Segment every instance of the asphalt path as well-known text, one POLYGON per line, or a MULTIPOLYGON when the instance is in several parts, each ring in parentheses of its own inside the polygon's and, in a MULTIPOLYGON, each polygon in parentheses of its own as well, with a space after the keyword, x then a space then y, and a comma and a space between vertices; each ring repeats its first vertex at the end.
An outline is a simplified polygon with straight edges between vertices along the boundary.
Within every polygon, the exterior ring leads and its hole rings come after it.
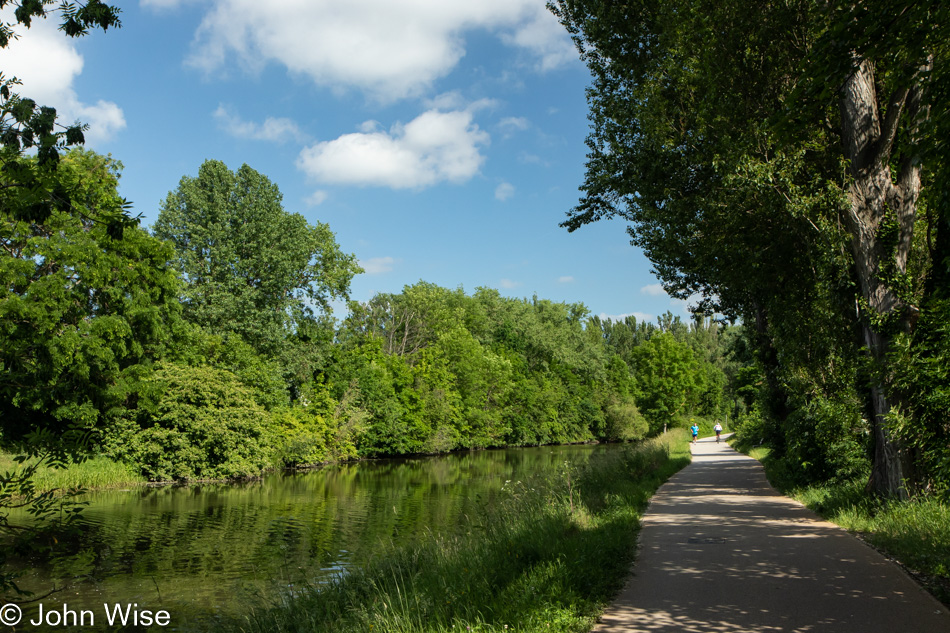
POLYGON ((642 632, 715 633, 758 632, 846 633, 950 633, 949 610, 918 586, 902 569, 841 528, 822 520, 802 505, 776 492, 768 483, 760 463, 709 437, 692 445, 693 462, 665 483, 650 502, 640 537, 640 550, 630 581, 593 630, 599 633, 642 632))

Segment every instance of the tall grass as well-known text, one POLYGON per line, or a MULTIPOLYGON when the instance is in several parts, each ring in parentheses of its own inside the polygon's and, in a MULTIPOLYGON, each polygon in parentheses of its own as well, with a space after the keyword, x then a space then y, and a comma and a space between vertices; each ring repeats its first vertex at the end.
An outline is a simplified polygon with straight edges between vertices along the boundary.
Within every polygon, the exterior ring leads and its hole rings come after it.
MULTIPOLYGON (((33 479, 36 491, 41 493, 52 489, 67 490, 79 487, 93 489, 125 486, 146 483, 145 478, 131 466, 102 456, 97 456, 78 463, 68 464, 66 468, 53 468, 47 465, 41 465, 33 479)), ((0 472, 9 472, 21 466, 14 461, 14 455, 7 453, 0 453, 0 472)))
POLYGON ((782 460, 774 457, 766 448, 749 449, 750 455, 763 462, 769 479, 773 486, 797 500, 826 519, 856 534, 881 551, 896 560, 941 601, 950 606, 950 499, 923 495, 908 501, 883 500, 870 495, 865 489, 865 481, 857 480, 828 484, 815 484, 803 487, 794 485, 782 460))
POLYGON ((587 631, 621 586, 634 556, 640 515, 657 486, 690 461, 686 432, 678 429, 648 442, 596 458, 580 468, 567 462, 561 476, 547 481, 506 482, 504 499, 478 516, 470 517, 463 529, 451 535, 431 534, 422 541, 400 549, 385 548, 375 560, 328 583, 283 591, 237 620, 216 623, 216 630, 253 633, 334 631, 408 632, 439 631, 587 631))

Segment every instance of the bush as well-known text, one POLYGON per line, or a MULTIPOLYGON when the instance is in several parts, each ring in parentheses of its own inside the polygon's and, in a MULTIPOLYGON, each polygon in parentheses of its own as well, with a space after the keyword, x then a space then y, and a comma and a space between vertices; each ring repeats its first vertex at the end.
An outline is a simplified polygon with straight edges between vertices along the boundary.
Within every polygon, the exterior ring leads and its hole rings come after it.
POLYGON ((939 494, 950 500, 950 419, 947 414, 950 409, 950 299, 932 301, 912 336, 901 336, 897 338, 888 359, 889 365, 897 369, 891 375, 892 385, 901 407, 893 409, 888 423, 904 444, 915 453, 916 490, 939 494))
POLYGON ((609 405, 606 412, 605 427, 606 435, 609 440, 638 440, 645 437, 649 429, 647 420, 639 411, 632 399, 627 399, 619 403, 609 405))
POLYGON ((771 431, 767 422, 758 406, 754 406, 751 410, 744 412, 734 419, 732 423, 736 445, 740 450, 746 451, 754 447, 767 443, 771 431))
POLYGON ((161 481, 203 479, 244 478, 258 475, 271 464, 269 443, 266 431, 269 421, 267 412, 255 401, 255 394, 229 371, 208 367, 195 367, 173 364, 160 364, 151 377, 146 379, 138 408, 131 411, 112 431, 106 439, 106 444, 112 455, 138 465, 148 479, 161 481))
POLYGON ((238 335, 233 333, 223 336, 212 333, 194 324, 188 324, 182 335, 181 343, 176 351, 177 355, 174 360, 196 367, 209 366, 229 371, 237 377, 240 382, 252 390, 256 403, 267 410, 288 405, 290 401, 287 385, 282 378, 280 364, 258 353, 238 335))
POLYGON ((344 395, 344 400, 340 402, 333 398, 324 385, 317 385, 304 391, 296 406, 279 409, 271 415, 271 435, 275 450, 275 460, 278 465, 290 467, 312 465, 329 461, 355 458, 357 454, 352 439, 351 423, 354 417, 366 416, 365 412, 352 409, 352 395, 344 395))
POLYGON ((332 459, 333 430, 324 417, 301 406, 277 410, 271 417, 271 427, 274 443, 274 459, 281 466, 292 467, 318 464, 332 459))
POLYGON ((834 399, 817 396, 790 414, 785 424, 785 447, 783 459, 793 477, 798 483, 848 481, 867 473, 869 466, 866 449, 866 423, 862 420, 859 407, 854 403, 844 399, 834 399))

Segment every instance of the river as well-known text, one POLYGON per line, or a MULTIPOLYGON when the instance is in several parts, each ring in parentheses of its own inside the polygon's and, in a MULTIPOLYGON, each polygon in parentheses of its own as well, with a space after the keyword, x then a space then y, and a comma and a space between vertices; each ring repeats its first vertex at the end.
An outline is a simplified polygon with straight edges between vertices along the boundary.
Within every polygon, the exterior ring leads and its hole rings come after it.
MULTIPOLYGON (((274 473, 251 483, 153 487, 87 493, 83 535, 70 554, 43 561, 29 561, 19 584, 40 593, 55 585, 62 590, 41 601, 45 609, 93 609, 99 625, 104 604, 136 604, 152 611, 165 610, 171 615, 172 625, 161 630, 175 630, 175 622, 213 619, 216 614, 239 612, 256 598, 328 580, 394 545, 405 545, 426 532, 445 533, 456 530, 501 494, 505 483, 560 475, 568 462, 578 463, 617 447, 598 445, 489 450, 434 457, 370 461, 333 465, 310 471, 274 473)), ((35 616, 37 605, 23 608, 25 617, 35 616)))

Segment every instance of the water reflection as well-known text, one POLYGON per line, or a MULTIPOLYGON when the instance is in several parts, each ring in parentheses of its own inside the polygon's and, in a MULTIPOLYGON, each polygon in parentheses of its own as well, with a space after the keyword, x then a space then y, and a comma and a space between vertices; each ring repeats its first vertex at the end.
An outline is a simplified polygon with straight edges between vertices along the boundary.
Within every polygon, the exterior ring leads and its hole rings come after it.
POLYGON ((102 608, 103 602, 135 602, 153 610, 168 609, 178 621, 189 615, 241 610, 251 592, 322 581, 393 545, 403 544, 427 532, 442 533, 453 530, 496 498, 506 480, 516 481, 562 473, 565 461, 582 462, 614 446, 575 446, 483 451, 432 458, 404 459, 336 465, 314 471, 275 474, 258 481, 235 485, 211 484, 90 493, 81 547, 74 554, 44 562, 30 561, 20 586, 40 591, 49 588, 51 581, 66 589, 43 601, 47 608, 67 602, 70 609, 102 608))

